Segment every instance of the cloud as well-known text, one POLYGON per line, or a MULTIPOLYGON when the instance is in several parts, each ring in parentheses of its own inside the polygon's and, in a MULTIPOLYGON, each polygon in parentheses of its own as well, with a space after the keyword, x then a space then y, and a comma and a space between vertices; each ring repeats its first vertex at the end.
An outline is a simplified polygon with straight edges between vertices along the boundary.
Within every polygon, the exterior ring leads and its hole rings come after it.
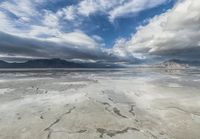
POLYGON ((127 61, 132 62, 134 63, 136 58, 141 60, 145 59, 145 56, 141 54, 132 52, 129 52, 128 49, 125 49, 125 45, 127 41, 127 40, 123 38, 118 38, 120 39, 117 39, 111 51, 113 51, 111 52, 119 57, 126 59, 127 61))
MULTIPOLYGON (((71 31, 67 32, 62 30, 62 26, 60 25, 60 21, 63 13, 54 12, 44 9, 40 12, 36 7, 37 3, 43 4, 44 0, 31 1, 27 0, 19 0, 17 4, 17 0, 13 0, 11 1, 4 1, 0 3, 0 21, 0 54, 1 59, 12 58, 18 59, 37 58, 53 58, 74 59, 91 60, 95 60, 95 61, 108 59, 114 61, 118 58, 115 56, 110 56, 107 51, 100 47, 103 45, 103 40, 98 35, 89 36, 85 33, 78 29, 71 31), (33 17, 33 22, 31 21, 33 17)), ((72 19, 74 15, 64 14, 65 18, 72 19)), ((70 9, 67 10, 62 12, 70 12, 70 9)))
POLYGON ((144 10, 146 10, 160 5, 170 0, 114 0, 110 1, 106 0, 82 0, 81 2, 76 5, 71 6, 67 6, 67 7, 62 9, 61 11, 65 13, 65 18, 69 20, 75 20, 75 19, 80 17, 81 16, 86 16, 86 17, 100 12, 101 13, 107 15, 111 22, 120 17, 132 16, 144 10))
POLYGON ((7 1, 3 0, 5 1, 0 2, 0 20, 3 20, 3 23, 1 22, 0 24, 5 24, 3 25, 6 27, 0 26, 0 31, 6 32, 6 33, 22 35, 23 36, 26 32, 26 34, 31 30, 32 26, 39 25, 41 24, 41 20, 43 17, 43 15, 37 10, 36 5, 38 5, 42 3, 42 1, 36 0, 38 1, 22 0, 13 0, 7 1))
MULTIPOLYGON (((131 40, 123 39, 116 41, 114 48, 109 49, 103 48, 105 42, 97 35, 93 34, 90 36, 86 33, 80 30, 78 26, 82 26, 81 21, 93 14, 102 14, 112 21, 121 17, 132 16, 144 10, 155 7, 169 0, 114 0, 110 1, 106 0, 82 0, 73 5, 64 6, 53 11, 44 8, 48 1, 46 0, 37 0, 33 1, 29 0, 13 0, 7 1, 5 0, 0 3, 0 37, 0 44, 1 54, 8 57, 25 58, 42 58, 40 57, 50 58, 57 57, 65 59, 99 60, 118 61, 118 62, 131 61, 136 61, 136 57, 143 60, 143 57, 136 52, 141 50, 136 48, 142 48, 142 50, 151 51, 155 49, 147 50, 148 46, 146 44, 151 36, 152 31, 144 28, 155 28, 154 33, 156 34, 163 31, 151 24, 156 24, 157 20, 163 21, 160 16, 154 18, 148 26, 142 27, 139 28, 137 33, 131 40), (123 48, 124 44, 127 48, 123 48)), ((161 15, 165 17, 165 14, 161 15)), ((162 24, 163 27, 166 24, 162 24)))
POLYGON ((79 30, 74 30, 67 32, 68 31, 63 31, 63 28, 60 22, 61 21, 63 16, 67 19, 71 20, 73 19, 75 15, 73 15, 73 6, 68 7, 65 9, 60 9, 56 12, 50 11, 46 9, 38 9, 37 6, 44 4, 46 4, 46 0, 38 0, 34 1, 28 0, 13 0, 9 1, 6 1, 0 2, 0 21, 1 19, 0 26, 0 31, 7 33, 11 35, 18 36, 22 38, 26 38, 35 39, 43 41, 48 40, 46 41, 51 41, 70 44, 77 47, 83 46, 89 48, 97 47, 99 44, 94 39, 83 32, 79 30), (31 18, 35 19, 32 23, 31 20, 30 22, 31 18))
POLYGON ((8 1, 4 0, 4 1, 0 2, 0 19, 7 25, 1 25, 0 30, 1 31, 15 35, 18 34, 21 36, 25 36, 30 35, 30 37, 44 37, 49 36, 54 34, 54 36, 58 34, 57 32, 62 32, 63 30, 68 32, 72 31, 73 33, 74 28, 79 28, 84 20, 84 19, 93 14, 97 14, 101 13, 109 17, 110 21, 114 21, 117 18, 124 16, 129 16, 137 13, 149 8, 155 7, 169 0, 115 0, 111 1, 105 0, 83 0, 78 2, 77 4, 65 6, 63 8, 59 8, 55 11, 51 11, 44 8, 48 1, 46 0, 37 0, 33 1, 29 0, 12 0, 8 1), (46 33, 42 33, 40 30, 47 31, 50 35, 46 35, 46 33), (8 29, 5 27, 9 25, 8 29))
POLYGON ((82 15, 89 16, 91 14, 93 14, 99 11, 101 12, 105 12, 105 13, 109 11, 107 10, 110 10, 115 6, 119 4, 120 4, 126 0, 115 0, 111 1, 103 0, 84 0, 80 2, 77 7, 78 8, 78 12, 82 15))
POLYGON ((43 22, 42 22, 44 26, 47 26, 51 28, 59 28, 59 17, 55 14, 50 11, 45 10, 45 13, 43 17, 44 18, 43 22))
MULTIPOLYGON (((87 47, 79 47, 79 49, 78 50, 76 46, 78 46, 80 42, 70 41, 72 42, 66 42, 68 41, 62 42, 58 42, 50 40, 42 40, 18 37, 18 36, 11 35, 1 32, 0 33, 0 49, 1 49, 0 53, 9 56, 17 57, 20 56, 26 58, 26 57, 41 58, 56 58, 71 59, 75 58, 90 59, 94 59, 98 56, 98 48, 94 49, 87 47)), ((72 35, 73 36, 75 34, 68 34, 68 36, 72 35)), ((83 42, 85 38, 82 38, 83 42)), ((102 54, 100 53, 99 53, 100 56, 102 54)), ((87 36, 86 39, 88 39, 87 36)))
MULTIPOLYGON (((68 33, 56 32, 50 36, 44 38, 40 37, 32 37, 19 36, 1 32, 0 35, 0 47, 1 51, 0 53, 4 53, 8 55, 19 55, 23 54, 25 56, 45 57, 53 56, 63 58, 81 58, 83 57, 79 57, 81 52, 82 53, 86 55, 87 55, 92 51, 99 51, 100 49, 101 44, 97 43, 95 40, 84 33, 78 30, 73 32, 68 33), (77 51, 78 55, 72 55, 77 53, 73 51, 77 51), (67 57, 67 55, 69 55, 72 57, 67 57), (54 54, 52 53, 56 53, 56 55, 54 54), (55 35, 57 36, 52 36, 55 35)), ((52 32, 48 32, 48 28, 37 28, 36 26, 35 35, 39 34, 44 31, 46 31, 47 35, 51 35, 52 32), (41 32, 38 32, 39 29, 41 32)), ((34 32, 33 30, 32 35, 34 36, 34 32)))
POLYGON ((78 30, 73 32, 67 33, 58 34, 60 35, 58 36, 46 39, 47 40, 56 42, 60 42, 70 44, 76 47, 76 48, 85 47, 83 48, 88 48, 92 49, 97 47, 101 45, 97 43, 94 39, 82 32, 78 30))
POLYGON ((4 13, 0 11, 0 29, 1 31, 5 31, 12 30, 13 32, 14 28, 13 25, 10 21, 10 20, 4 13))
MULTIPOLYGON (((97 47, 84 46, 84 42, 83 43, 79 40, 77 43, 74 39, 78 38, 77 37, 83 41, 87 42, 85 45, 89 45, 87 44, 90 40, 92 45, 93 46, 94 46, 95 41, 90 38, 89 38, 80 32, 76 32, 75 34, 66 34, 67 38, 71 36, 71 41, 66 40, 64 41, 57 41, 52 39, 48 40, 42 40, 31 38, 20 37, 1 32, 0 33, 0 58, 2 59, 19 61, 29 59, 50 58, 59 58, 74 61, 78 61, 76 60, 88 62, 90 61, 97 62, 113 63, 124 62, 128 62, 127 58, 116 55, 107 49, 101 47, 97 47), (76 35, 78 36, 73 36, 76 35)), ((134 57, 135 62, 137 61, 136 57, 135 59, 134 57)))
MULTIPOLYGON (((88 63, 89 62, 96 63, 100 63, 105 65, 114 64, 121 65, 140 62, 141 61, 133 56, 131 58, 126 56, 126 57, 118 55, 118 53, 114 52, 113 49, 109 49, 101 47, 91 47, 85 46, 81 43, 74 41, 59 41, 51 39, 49 40, 42 40, 31 38, 20 37, 1 32, 0 33, 0 59, 10 61, 25 61, 29 59, 36 59, 49 58, 47 59, 55 58, 59 58, 71 61, 84 63, 84 62, 88 63)), ((67 34, 68 38, 71 35, 75 38, 78 38, 73 35, 76 35, 81 36, 82 40, 89 41, 86 39, 91 39, 84 35, 80 32, 76 32, 75 34, 67 34)), ((94 40, 90 40, 92 44, 93 42, 97 44, 94 40)), ((91 45, 94 46, 96 45, 91 45)))
POLYGON ((149 9, 157 6, 166 2, 168 0, 131 0, 121 5, 119 5, 111 10, 109 12, 109 17, 110 21, 112 21, 117 18, 126 16, 130 16, 136 14, 141 11, 149 9))
POLYGON ((147 54, 155 55, 168 56, 174 57, 179 56, 188 59, 192 57, 200 57, 200 29, 199 31, 200 25, 200 13, 199 11, 200 7, 200 3, 195 0, 182 0, 177 3, 173 9, 167 11, 167 12, 155 17, 149 21, 149 24, 145 26, 140 26, 135 34, 132 35, 131 39, 127 40, 128 41, 123 42, 124 50, 122 50, 130 53, 147 54))
POLYGON ((56 13, 61 17, 64 17, 65 20, 73 21, 74 20, 77 18, 77 13, 76 15, 77 10, 76 12, 77 8, 76 10, 75 6, 68 6, 64 8, 63 8, 56 13))
POLYGON ((0 8, 10 12, 11 13, 18 17, 29 17, 35 15, 33 14, 37 14, 35 10, 34 9, 34 5, 31 1, 27 0, 12 0, 8 1, 4 1, 0 3, 0 8))

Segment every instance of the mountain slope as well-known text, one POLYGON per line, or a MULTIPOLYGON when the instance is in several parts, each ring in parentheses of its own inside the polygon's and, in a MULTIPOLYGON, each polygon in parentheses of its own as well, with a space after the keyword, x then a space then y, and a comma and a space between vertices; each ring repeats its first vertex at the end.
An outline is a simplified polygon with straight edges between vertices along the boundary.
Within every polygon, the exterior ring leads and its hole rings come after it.
POLYGON ((174 59, 170 59, 172 60, 168 60, 154 66, 162 68, 175 69, 183 69, 191 67, 200 66, 200 62, 198 61, 190 61, 184 60, 174 59))

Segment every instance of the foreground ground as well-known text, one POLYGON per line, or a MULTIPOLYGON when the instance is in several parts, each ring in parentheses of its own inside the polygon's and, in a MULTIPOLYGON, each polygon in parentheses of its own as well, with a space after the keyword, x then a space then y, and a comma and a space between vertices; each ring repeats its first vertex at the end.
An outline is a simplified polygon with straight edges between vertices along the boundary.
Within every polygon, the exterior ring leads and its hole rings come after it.
POLYGON ((67 70, 17 71, 0 71, 0 139, 97 139, 101 138, 110 139, 200 139, 200 133, 200 74, 198 70, 174 70, 154 69, 128 69, 124 70, 67 70))

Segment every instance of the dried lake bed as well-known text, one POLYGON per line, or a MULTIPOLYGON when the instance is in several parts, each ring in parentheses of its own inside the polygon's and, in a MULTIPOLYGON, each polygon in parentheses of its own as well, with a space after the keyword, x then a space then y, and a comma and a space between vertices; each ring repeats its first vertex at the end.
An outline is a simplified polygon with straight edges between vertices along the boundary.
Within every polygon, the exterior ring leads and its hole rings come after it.
POLYGON ((54 70, 50 69, 36 70, 0 70, 0 139, 102 139, 100 138, 109 139, 200 139, 200 72, 196 69, 173 70, 146 68, 135 68, 133 69, 66 69, 54 70))

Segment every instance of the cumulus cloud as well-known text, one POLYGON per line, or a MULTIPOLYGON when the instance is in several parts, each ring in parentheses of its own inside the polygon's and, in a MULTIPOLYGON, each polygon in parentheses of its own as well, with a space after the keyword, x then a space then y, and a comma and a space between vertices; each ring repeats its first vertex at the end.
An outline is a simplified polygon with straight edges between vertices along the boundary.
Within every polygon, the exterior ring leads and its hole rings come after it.
POLYGON ((135 60, 136 58, 142 60, 146 58, 143 54, 131 52, 127 49, 125 49, 125 45, 127 41, 127 40, 123 38, 118 38, 120 39, 117 39, 112 49, 112 53, 122 58, 123 57, 124 59, 128 59, 126 60, 130 62, 135 62, 135 60))
POLYGON ((146 54, 150 54, 172 56, 181 56, 186 58, 195 57, 200 57, 200 29, 199 31, 200 25, 200 13, 199 11, 200 7, 200 3, 195 0, 182 0, 177 3, 173 9, 167 11, 167 12, 155 17, 149 21, 149 25, 138 27, 137 33, 133 34, 132 38, 124 42, 123 43, 124 49, 120 50, 123 52, 124 51, 131 53, 146 54))

